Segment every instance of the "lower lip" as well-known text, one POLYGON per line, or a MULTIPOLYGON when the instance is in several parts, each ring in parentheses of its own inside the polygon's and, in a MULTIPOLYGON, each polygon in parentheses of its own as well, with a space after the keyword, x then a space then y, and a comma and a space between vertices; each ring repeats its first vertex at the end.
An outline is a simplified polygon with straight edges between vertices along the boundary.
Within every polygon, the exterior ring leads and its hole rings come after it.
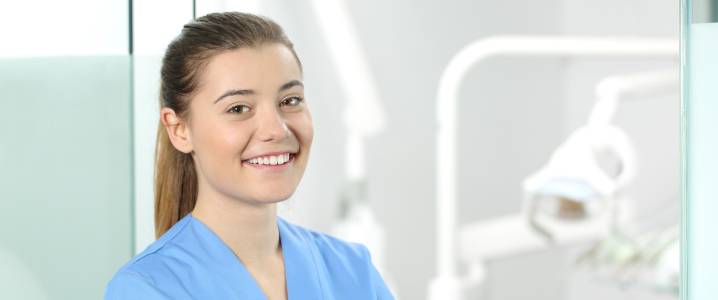
POLYGON ((260 170, 267 171, 281 171, 287 169, 292 162, 294 161, 295 155, 290 155, 290 160, 284 163, 285 164, 277 165, 251 164, 245 161, 244 164, 260 170))

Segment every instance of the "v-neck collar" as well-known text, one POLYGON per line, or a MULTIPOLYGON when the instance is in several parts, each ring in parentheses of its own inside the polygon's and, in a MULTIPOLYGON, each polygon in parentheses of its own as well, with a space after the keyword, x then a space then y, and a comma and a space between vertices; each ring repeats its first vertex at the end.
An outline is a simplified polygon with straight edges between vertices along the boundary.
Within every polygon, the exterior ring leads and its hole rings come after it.
MULTIPOLYGON (((319 271, 313 253, 314 249, 304 235, 294 226, 277 216, 277 221, 283 253, 288 299, 323 299, 319 271)), ((190 212, 191 229, 199 243, 197 250, 205 253, 196 253, 222 277, 241 300, 251 300, 258 299, 267 300, 266 296, 254 279, 242 263, 226 244, 210 229, 198 219, 192 217, 190 212)))
POLYGON ((277 219, 284 258, 285 272, 287 283, 288 299, 323 299, 318 263, 315 260, 317 251, 297 227, 282 219, 278 216, 277 219))

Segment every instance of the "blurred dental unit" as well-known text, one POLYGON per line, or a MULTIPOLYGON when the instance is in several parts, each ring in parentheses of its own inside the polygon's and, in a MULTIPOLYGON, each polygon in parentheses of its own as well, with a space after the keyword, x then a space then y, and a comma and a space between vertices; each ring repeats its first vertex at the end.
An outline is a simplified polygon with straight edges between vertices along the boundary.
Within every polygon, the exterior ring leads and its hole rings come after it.
MULTIPOLYGON (((612 118, 622 101, 676 93, 678 89, 678 68, 609 76, 598 82, 595 89, 595 102, 584 126, 577 129, 558 146, 545 165, 519 184, 525 196, 522 211, 509 215, 458 226, 456 219, 456 167, 458 108, 457 92, 462 79, 470 68, 485 60, 499 56, 654 58, 677 60, 678 50, 672 39, 563 37, 557 36, 496 36, 480 40, 466 47, 456 54, 445 70, 439 87, 437 108, 437 275, 429 284, 428 298, 434 300, 463 299, 463 290, 482 284, 488 275, 484 264, 488 261, 546 249, 590 242, 595 244, 575 259, 575 267, 587 265, 596 273, 604 272, 618 284, 641 284, 677 295, 678 285, 678 241, 677 206, 662 210, 663 219, 649 221, 637 230, 630 231, 628 222, 620 222, 622 191, 633 180, 638 159, 630 138, 621 128, 612 124, 612 118), (456 264, 467 264, 468 274, 459 276, 456 264)), ((346 182, 340 199, 341 211, 332 233, 338 237, 367 245, 375 263, 397 298, 400 294, 385 266, 385 233, 368 204, 365 166, 364 139, 379 134, 386 125, 386 118, 380 98, 344 1, 312 0, 312 6, 318 17, 347 100, 344 115, 346 129, 345 152, 346 182)))
POLYGON ((596 83, 594 104, 585 124, 572 132, 554 151, 544 166, 517 184, 522 189, 524 197, 521 211, 508 215, 459 225, 457 220, 458 204, 457 198, 458 90, 469 69, 493 57, 551 57, 656 58, 678 61, 678 45, 673 39, 622 37, 608 38, 549 36, 492 36, 469 44, 456 54, 445 69, 439 84, 437 103, 437 275, 428 285, 428 298, 432 300, 464 299, 465 290, 482 285, 490 275, 485 267, 489 261, 555 248, 594 243, 574 259, 573 269, 584 267, 622 287, 640 285, 655 291, 678 295, 679 254, 678 249, 678 203, 659 203, 649 217, 630 215, 626 210, 624 191, 634 180, 638 159, 631 138, 624 130, 611 122, 622 101, 673 94, 678 91, 678 68, 609 76, 596 83), (466 274, 459 274, 459 265, 465 265, 466 274))

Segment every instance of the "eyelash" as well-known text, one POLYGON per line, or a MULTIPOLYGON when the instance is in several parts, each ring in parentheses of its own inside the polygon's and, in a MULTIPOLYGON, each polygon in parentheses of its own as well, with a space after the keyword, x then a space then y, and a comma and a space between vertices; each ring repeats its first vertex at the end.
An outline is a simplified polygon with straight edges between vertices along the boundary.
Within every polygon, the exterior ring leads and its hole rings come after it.
MULTIPOLYGON (((298 104, 304 100, 303 98, 298 96, 294 96, 294 97, 287 98, 283 100, 279 103, 279 106, 294 106, 298 104), (285 104, 286 100, 287 102, 289 100, 296 100, 295 104, 285 104)), ((250 108, 248 106, 244 105, 238 105, 231 107, 228 111, 228 113, 235 114, 244 114, 248 112, 250 108), (248 110, 243 112, 238 112, 234 110, 238 108, 245 108, 248 110)))
POLYGON ((249 111, 249 107, 245 105, 238 105, 231 107, 228 111, 228 113, 240 115, 238 114, 244 114, 248 112, 249 111), (234 110, 238 108, 246 108, 246 111, 242 112, 238 112, 234 110))
POLYGON ((296 105, 303 101, 304 99, 298 96, 292 96, 294 97, 287 98, 281 101, 279 105, 280 106, 288 106, 286 105, 292 106, 296 105), (296 100, 296 103, 292 105, 290 104, 284 104, 286 100, 287 101, 289 100, 296 100))

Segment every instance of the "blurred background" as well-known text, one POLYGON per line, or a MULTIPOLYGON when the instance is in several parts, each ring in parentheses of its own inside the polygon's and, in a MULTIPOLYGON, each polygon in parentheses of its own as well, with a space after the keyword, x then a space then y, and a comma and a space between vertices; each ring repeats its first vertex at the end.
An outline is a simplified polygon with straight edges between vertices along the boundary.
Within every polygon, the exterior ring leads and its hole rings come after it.
POLYGON ((296 195, 279 206, 280 215, 300 225, 366 244, 387 282, 399 299, 425 299, 448 288, 438 278, 453 278, 465 299, 677 299, 678 269, 677 238, 678 210, 678 61, 679 5, 673 0, 505 0, 501 1, 315 0, 70 0, 66 1, 3 1, 0 16, 0 202, 5 212, 0 222, 0 299, 99 299, 115 271, 154 240, 152 166, 159 108, 157 103, 160 60, 166 46, 188 20, 211 12, 242 11, 268 16, 284 27, 304 66, 306 97, 314 119, 315 136, 310 163, 296 195), (466 64, 459 77, 445 77, 453 57, 475 41, 497 41, 497 35, 529 54, 484 43, 495 55, 466 64), (441 180, 455 187, 453 210, 447 214, 452 270, 442 276, 438 266, 444 241, 439 236, 441 180), (455 82, 455 113, 439 127, 436 114, 442 114, 440 83, 455 82), (562 55, 531 55, 533 50, 554 45, 562 55), (443 140, 436 135, 454 127, 455 139, 443 140), (626 50, 600 55, 602 45, 626 50), (455 166, 454 173, 438 175, 442 165, 455 166), (442 141, 452 141, 449 154, 442 153, 442 141))

